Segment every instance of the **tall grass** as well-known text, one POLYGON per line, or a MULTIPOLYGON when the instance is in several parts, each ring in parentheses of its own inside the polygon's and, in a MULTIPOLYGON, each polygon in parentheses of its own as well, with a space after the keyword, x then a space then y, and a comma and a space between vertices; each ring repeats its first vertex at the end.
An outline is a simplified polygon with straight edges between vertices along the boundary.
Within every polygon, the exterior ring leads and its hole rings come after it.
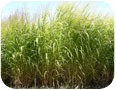
POLYGON ((66 88, 101 88, 105 87, 110 84, 113 78, 114 74, 114 22, 113 17, 109 16, 104 16, 100 14, 96 14, 92 12, 89 4, 87 4, 83 7, 79 8, 79 5, 75 4, 63 3, 58 6, 53 16, 50 14, 49 10, 45 10, 45 12, 37 17, 36 17, 35 21, 30 21, 28 16, 25 12, 19 13, 15 13, 6 20, 2 20, 1 28, 2 27, 1 33, 2 41, 1 45, 2 53, 1 58, 2 56, 1 63, 2 61, 1 69, 2 79, 5 84, 11 87, 16 88, 20 87, 24 88, 28 88, 32 87, 37 88, 44 87, 48 88, 52 87, 55 88, 59 88, 63 86, 66 88))

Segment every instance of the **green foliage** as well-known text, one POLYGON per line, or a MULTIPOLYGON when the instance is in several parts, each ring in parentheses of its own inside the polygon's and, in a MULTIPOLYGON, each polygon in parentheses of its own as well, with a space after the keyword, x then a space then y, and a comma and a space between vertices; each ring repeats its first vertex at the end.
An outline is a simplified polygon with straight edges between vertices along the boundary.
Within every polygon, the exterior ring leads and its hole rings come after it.
POLYGON ((22 87, 28 88, 34 86, 35 88, 40 87, 48 87, 59 88, 62 86, 69 88, 102 88, 110 84, 113 78, 114 74, 114 22, 113 17, 98 15, 100 14, 95 15, 95 13, 90 10, 89 3, 83 7, 79 8, 79 5, 66 3, 59 5, 55 12, 53 16, 50 16, 50 12, 47 10, 41 15, 36 18, 37 21, 30 21, 26 13, 23 12, 19 14, 18 12, 10 16, 8 20, 2 22, 1 26, 2 28, 1 32, 2 38, 1 48, 2 53, 1 57, 2 57, 1 61, 2 63, 1 71, 3 82, 7 85, 11 87, 17 87, 15 88, 22 87))

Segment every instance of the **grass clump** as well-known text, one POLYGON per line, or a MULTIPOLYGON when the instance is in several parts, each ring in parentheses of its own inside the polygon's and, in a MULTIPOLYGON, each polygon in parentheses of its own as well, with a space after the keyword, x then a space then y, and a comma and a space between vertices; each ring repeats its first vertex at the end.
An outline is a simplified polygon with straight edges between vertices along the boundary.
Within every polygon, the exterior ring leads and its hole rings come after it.
POLYGON ((107 16, 103 16, 90 11, 89 4, 86 4, 83 8, 79 8, 79 5, 75 4, 64 3, 60 4, 53 15, 50 14, 49 10, 47 10, 37 17, 34 21, 30 21, 28 15, 24 12, 20 13, 16 13, 12 15, 6 20, 2 20, 1 28, 2 27, 1 33, 2 37, 1 48, 2 53, 1 58, 2 56, 1 63, 2 63, 1 68, 1 73, 3 81, 7 86, 18 88, 18 87, 23 88, 32 88, 30 87, 39 88, 45 87, 48 88, 58 88, 62 87, 71 88, 101 88, 105 87, 110 84, 113 78, 114 74, 114 22, 113 17, 107 16))

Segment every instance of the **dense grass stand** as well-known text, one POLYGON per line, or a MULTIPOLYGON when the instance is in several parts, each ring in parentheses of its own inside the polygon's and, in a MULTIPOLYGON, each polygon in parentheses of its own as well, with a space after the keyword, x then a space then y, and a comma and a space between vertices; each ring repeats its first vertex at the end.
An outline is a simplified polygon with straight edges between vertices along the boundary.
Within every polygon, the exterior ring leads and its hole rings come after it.
POLYGON ((112 16, 107 16, 93 12, 88 3, 83 7, 80 8, 79 5, 75 4, 63 3, 58 6, 53 16, 47 8, 44 12, 31 20, 29 18, 28 13, 24 12, 17 12, 12 15, 6 20, 2 20, 1 28, 2 26, 1 35, 2 39, 1 40, 1 49, 2 55, 1 64, 1 73, 3 82, 8 86, 14 88, 101 88, 105 87, 111 83, 114 75, 114 21, 112 16))

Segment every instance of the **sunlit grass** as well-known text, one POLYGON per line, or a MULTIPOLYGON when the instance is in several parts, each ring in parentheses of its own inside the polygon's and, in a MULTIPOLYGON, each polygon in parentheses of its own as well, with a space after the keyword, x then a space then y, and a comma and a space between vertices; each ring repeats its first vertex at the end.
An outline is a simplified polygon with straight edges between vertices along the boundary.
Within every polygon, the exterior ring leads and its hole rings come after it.
POLYGON ((1 72, 3 81, 7 86, 18 88, 18 87, 23 88, 37 87, 40 88, 44 87, 47 88, 58 88, 62 87, 71 88, 102 88, 110 84, 113 78, 114 72, 114 22, 113 17, 109 16, 103 16, 100 14, 96 14, 92 12, 89 4, 86 4, 83 8, 79 8, 77 4, 73 4, 65 3, 67 4, 63 4, 59 5, 54 15, 50 15, 49 9, 45 11, 42 15, 37 16, 35 20, 30 21, 29 18, 25 12, 20 13, 16 13, 10 16, 8 20, 2 20, 1 28, 2 27, 1 33, 2 37, 1 48, 2 53, 1 58, 2 56, 1 63, 2 63, 1 72))

